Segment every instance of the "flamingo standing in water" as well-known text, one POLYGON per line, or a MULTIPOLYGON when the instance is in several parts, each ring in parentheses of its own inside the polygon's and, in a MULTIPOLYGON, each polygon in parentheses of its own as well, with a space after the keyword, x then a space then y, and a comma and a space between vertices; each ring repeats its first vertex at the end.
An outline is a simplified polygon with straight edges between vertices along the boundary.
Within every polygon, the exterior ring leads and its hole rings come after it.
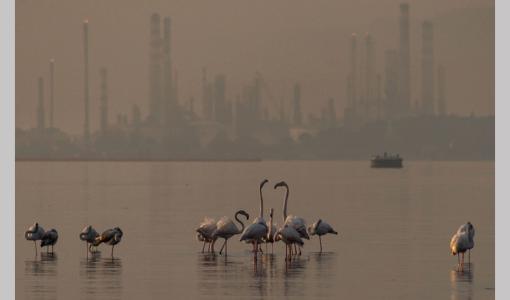
POLYGON ((45 232, 43 228, 36 222, 36 223, 29 227, 27 231, 25 232, 25 236, 26 240, 33 241, 34 243, 34 247, 36 255, 37 255, 37 249, 36 242, 37 240, 41 240, 45 232))
POLYGON ((95 239, 93 245, 96 247, 100 245, 102 243, 108 244, 112 246, 111 252, 111 256, 113 260, 113 256, 114 246, 120 242, 123 235, 123 234, 122 230, 118 227, 116 227, 112 229, 109 229, 105 231, 95 239))
POLYGON ((450 248, 452 255, 458 255, 458 266, 461 272, 464 270, 464 258, 465 252, 474 247, 474 243, 473 239, 474 233, 474 227, 468 222, 465 227, 464 230, 460 230, 465 226, 463 225, 459 229, 453 236, 450 242, 450 248))
MULTIPOLYGON (((79 236, 80 240, 85 241, 86 243, 86 251, 88 257, 88 251, 92 252, 91 248, 95 240, 99 235, 97 231, 90 225, 87 225, 82 231, 79 236)), ((96 248, 94 252, 96 252, 98 248, 96 248)))
MULTIPOLYGON (((300 217, 292 215, 287 215, 287 206, 289 194, 289 188, 285 181, 281 181, 274 186, 274 190, 282 186, 286 188, 286 190, 283 208, 284 226, 287 225, 292 227, 298 232, 300 237, 309 240, 309 236, 307 232, 306 223, 304 219, 300 217)), ((301 255, 301 247, 299 247, 299 255, 301 255)), ((296 255, 297 251, 296 248, 294 248, 296 255)), ((296 247, 296 244, 293 245, 296 247)))
POLYGON ((197 234, 197 238, 198 240, 203 242, 202 254, 204 251, 205 245, 209 243, 208 250, 210 252, 214 252, 214 247, 213 243, 214 241, 213 234, 217 228, 216 226, 217 222, 214 219, 206 217, 205 216, 204 220, 199 226, 196 230, 197 234))
POLYGON ((291 260, 292 254, 292 245, 298 244, 298 245, 303 247, 304 243, 300 236, 299 232, 295 230, 292 226, 286 224, 276 232, 275 238, 275 242, 276 241, 282 240, 286 245, 286 253, 285 260, 291 260))
POLYGON ((57 243, 58 239, 58 233, 55 229, 51 229, 51 230, 45 232, 41 239, 41 245, 40 243, 41 248, 45 246, 47 247, 47 254, 49 250, 49 246, 51 246, 51 252, 53 255, 54 251, 54 245, 57 243))
POLYGON ((269 181, 266 179, 261 182, 259 189, 260 193, 260 215, 255 219, 253 223, 248 226, 244 231, 241 237, 240 241, 244 241, 254 244, 253 251, 256 255, 259 250, 259 243, 266 237, 268 232, 268 228, 265 221, 263 217, 263 204, 262 187, 269 181))
POLYGON ((319 236, 320 246, 320 253, 322 253, 322 245, 321 236, 326 234, 329 233, 337 235, 338 233, 327 223, 319 219, 318 221, 313 224, 308 228, 308 232, 313 236, 313 235, 317 235, 319 236))
POLYGON ((457 229, 457 233, 464 232, 462 231, 468 232, 469 241, 468 246, 468 263, 470 263, 470 252, 473 247, 474 249, 474 240, 475 230, 473 225, 468 221, 468 222, 460 226, 458 230, 457 229))
POLYGON ((243 210, 240 210, 235 213, 235 220, 241 225, 241 229, 238 228, 230 218, 226 217, 222 217, 216 224, 216 229, 212 235, 213 240, 213 244, 215 243, 218 237, 222 238, 225 240, 219 252, 221 256, 223 248, 225 248, 225 257, 227 254, 227 245, 228 239, 235 235, 243 232, 245 227, 244 223, 238 218, 238 214, 244 215, 247 221, 250 215, 243 210))
POLYGON ((268 229, 268 233, 264 240, 264 241, 266 244, 266 253, 267 251, 267 243, 271 243, 271 249, 273 254, 273 245, 275 241, 275 236, 277 231, 277 227, 275 223, 273 223, 273 212, 274 212, 273 208, 271 208, 269 213, 270 217, 270 219, 267 224, 268 229))

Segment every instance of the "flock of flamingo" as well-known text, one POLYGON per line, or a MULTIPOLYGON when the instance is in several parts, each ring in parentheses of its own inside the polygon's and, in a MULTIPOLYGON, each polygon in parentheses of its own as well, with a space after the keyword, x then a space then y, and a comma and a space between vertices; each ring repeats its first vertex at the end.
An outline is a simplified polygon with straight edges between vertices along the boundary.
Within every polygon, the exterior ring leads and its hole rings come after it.
MULTIPOLYGON (((98 252, 97 248, 101 243, 107 244, 112 246, 111 251, 111 256, 113 259, 113 250, 116 244, 120 243, 123 233, 119 227, 105 230, 101 235, 90 225, 85 227, 79 235, 80 240, 85 241, 86 245, 87 257, 89 251, 93 253, 98 252), (92 249, 93 246, 96 249, 92 249)), ((34 242, 35 252, 37 256, 37 241, 40 240, 40 246, 41 248, 46 246, 47 253, 54 254, 53 247, 58 242, 58 232, 54 229, 46 231, 37 222, 29 227, 25 234, 25 239, 34 242), (51 253, 49 250, 49 246, 51 246, 51 253)))
POLYGON ((301 255, 301 248, 304 244, 303 239, 310 239, 310 235, 315 235, 319 236, 320 246, 320 252, 322 252, 322 243, 321 236, 329 233, 334 234, 338 234, 329 224, 320 219, 307 229, 305 220, 300 217, 292 215, 287 215, 287 207, 289 195, 289 187, 284 181, 277 183, 274 188, 284 187, 286 190, 283 208, 283 226, 278 230, 273 218, 274 209, 270 207, 269 214, 269 220, 267 223, 264 218, 264 207, 262 191, 264 185, 269 181, 266 179, 260 183, 260 211, 259 215, 247 228, 239 218, 239 214, 243 216, 248 220, 250 216, 244 210, 240 210, 235 213, 234 218, 241 226, 241 229, 228 217, 223 217, 216 222, 213 218, 206 217, 196 230, 197 234, 197 239, 203 243, 202 252, 204 252, 205 247, 208 243, 208 252, 214 253, 214 246, 218 238, 223 238, 224 242, 219 252, 220 256, 225 248, 225 255, 227 255, 227 250, 228 240, 235 235, 241 234, 240 241, 253 244, 253 252, 256 258, 258 252, 262 253, 261 244, 265 243, 267 248, 267 244, 271 244, 273 250, 273 243, 281 240, 286 246, 286 259, 290 260, 293 255, 301 255))
MULTIPOLYGON (((206 217, 196 230, 198 240, 203 242, 202 254, 208 244, 208 252, 215 253, 214 246, 218 238, 223 238, 224 242, 218 254, 227 254, 228 240, 235 235, 241 234, 240 241, 252 244, 255 260, 258 253, 263 253, 261 244, 265 242, 267 251, 267 246, 270 242, 272 251, 274 242, 282 241, 286 246, 285 260, 291 260, 292 256, 301 255, 301 248, 304 244, 303 238, 309 240, 311 235, 318 235, 320 245, 320 253, 322 253, 322 236, 328 234, 339 234, 329 224, 320 219, 307 228, 304 218, 293 215, 287 215, 287 207, 289 195, 289 186, 283 180, 275 185, 274 190, 282 186, 286 189, 283 207, 283 225, 279 229, 273 219, 274 208, 269 208, 269 222, 264 221, 264 205, 262 190, 268 180, 264 179, 260 185, 260 214, 248 227, 238 218, 241 214, 247 221, 250 215, 244 210, 237 211, 234 215, 234 219, 240 224, 240 228, 229 218, 225 216, 216 221, 212 218, 206 217)), ((97 248, 101 243, 111 245, 111 257, 113 258, 114 247, 121 241, 123 234, 122 230, 118 227, 106 230, 101 235, 90 225, 85 227, 79 235, 80 240, 85 241, 87 254, 98 252, 97 248)), ((470 252, 474 245, 475 228, 471 223, 467 222, 459 227, 451 239, 450 248, 452 255, 458 255, 458 267, 462 272, 464 269, 464 257, 466 250, 468 254, 468 260, 470 265, 470 252)), ((25 239, 34 242, 35 251, 37 256, 37 247, 36 242, 40 240, 40 247, 46 247, 48 254, 50 245, 52 255, 53 249, 58 240, 58 232, 54 228, 46 231, 37 222, 25 231, 25 239)))

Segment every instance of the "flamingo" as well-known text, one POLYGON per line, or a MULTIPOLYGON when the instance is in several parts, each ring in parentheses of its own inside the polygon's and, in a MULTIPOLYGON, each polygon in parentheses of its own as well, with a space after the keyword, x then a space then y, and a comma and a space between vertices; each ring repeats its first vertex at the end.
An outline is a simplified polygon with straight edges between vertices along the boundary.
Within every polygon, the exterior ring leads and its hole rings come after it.
POLYGON ((53 255, 54 251, 54 245, 57 243, 58 239, 58 232, 54 229, 49 229, 51 230, 45 232, 41 239, 40 248, 41 246, 41 248, 45 246, 47 247, 47 253, 50 245, 52 249, 51 252, 53 255))
POLYGON ((470 252, 473 247, 474 249, 474 240, 475 230, 473 225, 468 221, 468 222, 460 226, 458 230, 457 229, 457 233, 464 232, 462 231, 468 232, 469 241, 468 246, 468 263, 470 263, 470 252))
POLYGON ((268 229, 268 233, 264 240, 266 244, 266 253, 267 251, 267 243, 271 243, 271 249, 273 253, 273 245, 275 241, 275 236, 277 231, 277 227, 275 223, 273 223, 273 212, 274 212, 273 208, 271 208, 269 213, 270 217, 270 219, 267 223, 268 229))
POLYGON ((241 224, 241 229, 238 228, 230 218, 226 217, 222 217, 216 224, 216 229, 212 235, 213 241, 213 245, 218 237, 222 238, 225 240, 219 252, 220 256, 224 247, 225 249, 225 257, 227 254, 227 245, 228 239, 235 235, 243 232, 245 227, 244 223, 240 219, 239 221, 238 215, 240 214, 246 217, 246 220, 248 220, 250 215, 243 210, 240 210, 235 213, 235 220, 241 224))
POLYGON ((37 251, 36 242, 37 240, 41 240, 45 232, 43 228, 36 222, 34 225, 30 226, 26 232, 25 231, 25 236, 26 240, 33 241, 34 243, 34 247, 36 255, 37 255, 37 251))
POLYGON ((276 241, 282 240, 286 245, 286 253, 285 260, 291 260, 292 254, 292 245, 298 244, 299 246, 303 246, 304 244, 303 240, 302 240, 298 231, 290 225, 286 224, 276 232, 275 238, 275 242, 276 241))
POLYGON ((318 221, 311 225, 308 229, 309 234, 313 236, 313 235, 317 235, 319 236, 320 246, 320 253, 322 253, 322 247, 321 236, 326 234, 329 233, 337 235, 338 233, 327 223, 319 219, 318 221))
POLYGON ((206 243, 209 243, 208 251, 210 252, 214 252, 214 246, 212 242, 214 241, 213 236, 212 236, 216 229, 217 229, 215 220, 211 218, 205 217, 204 220, 199 226, 196 230, 197 234, 197 238, 198 240, 203 242, 202 254, 204 250, 206 243))
POLYGON ((450 248, 452 255, 457 255, 458 257, 458 265, 461 271, 463 271, 464 263, 464 253, 468 250, 469 242, 469 234, 466 230, 461 232, 456 232, 453 236, 450 242, 450 248), (462 258, 460 258, 461 253, 462 254, 462 258))
POLYGON ((114 246, 120 242, 123 235, 123 234, 122 230, 118 227, 114 227, 116 228, 106 230, 94 240, 93 245, 96 247, 100 245, 102 243, 108 244, 112 246, 111 254, 112 260, 113 258, 113 254, 114 246))
MULTIPOLYGON (((287 206, 289 194, 289 188, 285 181, 281 181, 274 186, 274 190, 282 186, 286 188, 286 192, 285 196, 283 209, 284 225, 288 225, 292 227, 299 233, 300 237, 309 240, 309 236, 307 232, 306 223, 304 219, 300 217, 291 215, 287 215, 287 206)), ((299 255, 301 255, 301 250, 299 247, 299 255)), ((295 248, 295 252, 297 252, 296 250, 295 248)))
POLYGON ((256 255, 259 250, 259 243, 266 237, 268 232, 268 228, 265 221, 263 217, 263 204, 262 187, 269 181, 265 178, 261 183, 259 188, 260 194, 260 215, 255 219, 253 223, 248 226, 244 231, 241 237, 240 241, 245 241, 253 244, 254 246, 253 251, 256 255))
MULTIPOLYGON (((88 252, 91 251, 92 244, 93 244, 95 240, 99 235, 95 229, 90 225, 87 225, 82 231, 79 236, 80 240, 85 241, 86 241, 86 251, 88 257, 88 252)), ((95 252, 98 250, 96 249, 97 250, 93 252, 95 252)))

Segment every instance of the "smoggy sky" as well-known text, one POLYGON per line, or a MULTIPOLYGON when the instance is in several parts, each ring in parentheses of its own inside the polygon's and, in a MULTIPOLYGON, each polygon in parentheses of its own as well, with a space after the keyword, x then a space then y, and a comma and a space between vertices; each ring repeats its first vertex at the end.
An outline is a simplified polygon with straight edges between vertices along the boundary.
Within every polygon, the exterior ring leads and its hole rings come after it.
MULTIPOLYGON (((338 115, 343 115, 343 109, 346 102, 345 81, 349 68, 349 39, 352 32, 371 32, 375 39, 377 71, 383 74, 383 50, 397 47, 399 0, 277 0, 242 1, 238 0, 183 1, 96 0, 92 1, 50 0, 16 0, 16 127, 35 127, 37 92, 37 77, 43 75, 49 81, 49 58, 55 58, 55 125, 69 132, 81 132, 83 125, 83 75, 82 20, 89 19, 91 115, 91 126, 94 131, 98 126, 99 112, 99 67, 108 67, 109 76, 110 121, 114 121, 116 113, 130 113, 132 104, 140 104, 143 115, 147 113, 148 96, 149 20, 151 13, 156 12, 172 18, 172 52, 173 66, 179 71, 179 91, 181 103, 187 102, 190 96, 195 96, 196 109, 200 112, 202 66, 207 67, 210 79, 216 73, 227 74, 227 98, 232 101, 246 83, 250 83, 256 71, 260 72, 268 86, 264 104, 273 114, 283 98, 288 107, 294 82, 302 83, 303 111, 318 113, 329 97, 334 97, 338 115)), ((411 35, 412 101, 418 101, 420 97, 420 72, 421 22, 425 19, 433 20, 435 27, 435 60, 446 68, 447 111, 458 114, 494 115, 494 2, 490 0, 409 0, 411 12, 411 35)), ((50 95, 46 84, 46 102, 50 95)))

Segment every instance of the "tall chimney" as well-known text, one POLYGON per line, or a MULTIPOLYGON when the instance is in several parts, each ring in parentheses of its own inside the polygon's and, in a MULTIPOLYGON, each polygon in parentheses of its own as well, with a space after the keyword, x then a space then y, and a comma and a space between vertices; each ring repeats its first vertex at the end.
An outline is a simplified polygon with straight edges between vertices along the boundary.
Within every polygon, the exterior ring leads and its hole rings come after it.
POLYGON ((171 56, 171 21, 170 17, 165 17, 163 21, 163 87, 163 93, 162 108, 164 115, 165 122, 168 124, 170 123, 172 114, 175 110, 175 101, 173 93, 172 71, 171 56))
POLYGON ((350 90, 351 97, 350 101, 351 100, 350 106, 353 110, 354 112, 356 111, 357 99, 358 95, 357 94, 357 67, 358 69, 357 60, 357 36, 355 32, 351 36, 351 63, 350 80, 351 92, 350 90))
POLYGON ((365 41, 366 43, 366 51, 365 74, 365 109, 366 117, 369 118, 370 116, 370 110, 372 106, 374 99, 374 66, 375 62, 374 47, 374 42, 372 36, 367 32, 365 41))
POLYGON ((108 127, 108 97, 107 74, 107 69, 103 67, 100 71, 100 78, 101 82, 100 87, 100 130, 103 135, 107 133, 108 127))
POLYGON ((438 96, 437 94, 438 100, 438 113, 441 117, 442 116, 446 115, 447 112, 446 107, 445 86, 445 73, 443 65, 439 65, 438 70, 437 78, 438 82, 438 96))
POLYGON ((156 13, 151 15, 150 24, 150 51, 149 74, 149 117, 153 123, 159 124, 161 115, 161 101, 163 96, 162 93, 162 47, 160 16, 156 13))
POLYGON ((409 10, 409 3, 402 3, 400 6, 400 16, 399 27, 400 31, 399 48, 399 78, 398 83, 399 113, 404 115, 409 113, 411 100, 410 87, 410 33, 409 10))
POLYGON ((90 135, 89 114, 89 76, 88 72, 89 66, 89 51, 88 46, 89 48, 88 35, 88 20, 84 20, 83 24, 84 60, 84 139, 86 144, 88 144, 90 140, 90 135))
POLYGON ((50 59, 50 108, 49 119, 50 117, 49 123, 49 127, 52 128, 54 127, 54 61, 55 63, 54 59, 50 59))
POLYGON ((45 120, 44 99, 44 85, 43 78, 39 76, 38 81, 38 96, 37 117, 37 128, 41 131, 45 129, 45 120))
POLYGON ((421 77, 421 103, 422 107, 421 107, 423 115, 434 115, 435 110, 434 103, 434 59, 433 30, 433 26, 432 22, 428 21, 424 21, 422 25, 422 53, 421 66, 422 70, 421 77))

